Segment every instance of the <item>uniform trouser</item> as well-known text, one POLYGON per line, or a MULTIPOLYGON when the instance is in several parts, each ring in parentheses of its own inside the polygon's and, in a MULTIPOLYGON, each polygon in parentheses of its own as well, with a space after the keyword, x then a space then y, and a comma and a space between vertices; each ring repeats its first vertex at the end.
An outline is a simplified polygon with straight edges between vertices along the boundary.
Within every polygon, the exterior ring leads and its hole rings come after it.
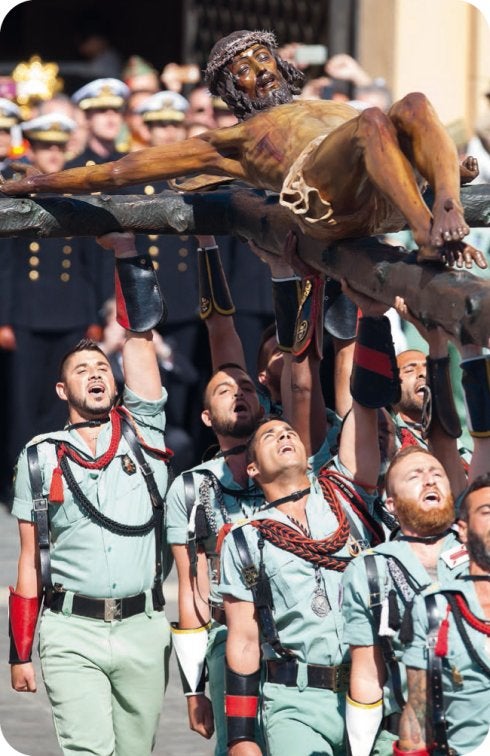
POLYGON ((227 741, 226 720, 224 710, 225 682, 225 652, 227 633, 227 626, 213 622, 209 633, 206 660, 208 675, 209 695, 212 701, 216 741, 215 756, 227 756, 227 741))
POLYGON ((298 756, 345 756, 345 694, 338 694, 328 690, 307 687, 303 689, 265 682, 263 688, 262 704, 263 708, 263 723, 269 756, 284 756, 289 753, 298 756))
MULTIPOLYGON (((227 632, 226 626, 213 622, 209 635, 206 656, 206 661, 208 673, 209 694, 212 702, 216 739, 215 756, 227 756, 227 733, 226 718, 224 709, 225 689, 225 656, 227 632)), ((256 722, 256 739, 260 745, 263 741, 260 723, 256 722)))
POLYGON ((81 756, 147 756, 153 748, 168 677, 168 662, 170 650, 170 634, 169 625, 164 613, 151 610, 120 621, 111 622, 55 613, 48 610, 43 615, 40 628, 39 649, 43 678, 51 705, 56 733, 63 753, 81 756))

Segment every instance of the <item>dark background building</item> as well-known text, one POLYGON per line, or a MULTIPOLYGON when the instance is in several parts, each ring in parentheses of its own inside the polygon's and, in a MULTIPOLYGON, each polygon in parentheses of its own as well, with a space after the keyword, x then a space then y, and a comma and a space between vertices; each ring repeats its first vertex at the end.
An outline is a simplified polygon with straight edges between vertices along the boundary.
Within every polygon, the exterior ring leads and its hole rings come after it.
POLYGON ((69 93, 93 76, 85 77, 79 45, 85 35, 94 30, 106 35, 123 60, 133 54, 138 54, 150 61, 159 71, 168 62, 195 62, 203 67, 209 50, 219 37, 240 28, 274 29, 280 44, 297 41, 307 44, 326 44, 330 55, 340 51, 354 54, 355 25, 357 0, 177 0, 173 2, 161 3, 150 0, 122 3, 118 0, 106 0, 102 3, 88 0, 31 0, 14 8, 5 19, 0 32, 0 74, 9 74, 19 60, 27 60, 33 55, 38 55, 45 61, 57 61, 60 65, 60 73, 65 82, 65 91, 69 93))

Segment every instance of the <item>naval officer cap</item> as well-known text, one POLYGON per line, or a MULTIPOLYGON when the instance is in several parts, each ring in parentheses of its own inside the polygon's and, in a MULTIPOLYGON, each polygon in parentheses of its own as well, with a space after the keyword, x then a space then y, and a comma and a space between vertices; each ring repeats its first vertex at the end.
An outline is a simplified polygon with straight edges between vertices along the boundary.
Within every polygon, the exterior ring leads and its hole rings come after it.
POLYGON ((71 98, 74 104, 78 105, 82 110, 99 109, 122 109, 129 95, 129 89, 124 82, 114 78, 101 78, 88 83, 74 93, 71 98))
POLYGON ((16 104, 9 100, 4 98, 0 98, 0 129, 9 129, 21 120, 21 115, 19 107, 16 104))
POLYGON ((72 132, 77 128, 77 124, 71 119, 63 113, 52 112, 37 117, 21 124, 21 129, 28 140, 61 144, 65 144, 69 139, 72 132))
POLYGON ((166 121, 164 122, 180 123, 184 121, 185 114, 189 106, 188 101, 181 95, 172 91, 161 91, 144 100, 136 111, 141 114, 144 122, 149 123, 166 121))

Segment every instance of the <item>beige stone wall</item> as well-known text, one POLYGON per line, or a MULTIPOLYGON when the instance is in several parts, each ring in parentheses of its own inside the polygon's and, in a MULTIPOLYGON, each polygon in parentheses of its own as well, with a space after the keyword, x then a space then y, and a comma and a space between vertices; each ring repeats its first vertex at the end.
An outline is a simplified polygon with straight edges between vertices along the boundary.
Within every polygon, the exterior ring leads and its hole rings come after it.
POLYGON ((359 23, 358 54, 360 62, 374 76, 383 76, 392 89, 395 99, 411 91, 423 91, 433 102, 441 118, 458 142, 462 142, 468 135, 475 120, 489 105, 483 94, 490 88, 490 29, 483 15, 473 6, 462 0, 359 0, 359 23))

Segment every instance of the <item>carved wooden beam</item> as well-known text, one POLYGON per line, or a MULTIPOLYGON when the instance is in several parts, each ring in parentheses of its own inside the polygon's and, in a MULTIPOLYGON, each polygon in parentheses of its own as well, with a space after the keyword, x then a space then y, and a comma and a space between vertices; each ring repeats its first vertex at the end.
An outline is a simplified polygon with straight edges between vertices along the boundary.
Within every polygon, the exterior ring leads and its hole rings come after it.
MULTIPOLYGON (((132 230, 136 233, 237 234, 277 254, 281 254, 286 232, 296 227, 290 213, 278 204, 277 196, 244 188, 198 194, 180 194, 170 191, 151 197, 136 195, 94 195, 75 197, 44 197, 20 199, 0 198, 0 237, 15 236, 32 237, 98 235, 117 230, 132 230)), ((298 231, 298 247, 300 256, 316 268, 335 278, 346 277, 353 287, 390 305, 397 294, 403 296, 412 312, 427 325, 439 324, 449 333, 460 337, 464 342, 487 345, 490 334, 490 283, 465 271, 450 270, 439 264, 416 264, 413 255, 371 238, 342 241, 328 248, 298 231)), ((483 185, 462 188, 462 198, 468 223, 473 226, 490 227, 490 187, 483 185)))

